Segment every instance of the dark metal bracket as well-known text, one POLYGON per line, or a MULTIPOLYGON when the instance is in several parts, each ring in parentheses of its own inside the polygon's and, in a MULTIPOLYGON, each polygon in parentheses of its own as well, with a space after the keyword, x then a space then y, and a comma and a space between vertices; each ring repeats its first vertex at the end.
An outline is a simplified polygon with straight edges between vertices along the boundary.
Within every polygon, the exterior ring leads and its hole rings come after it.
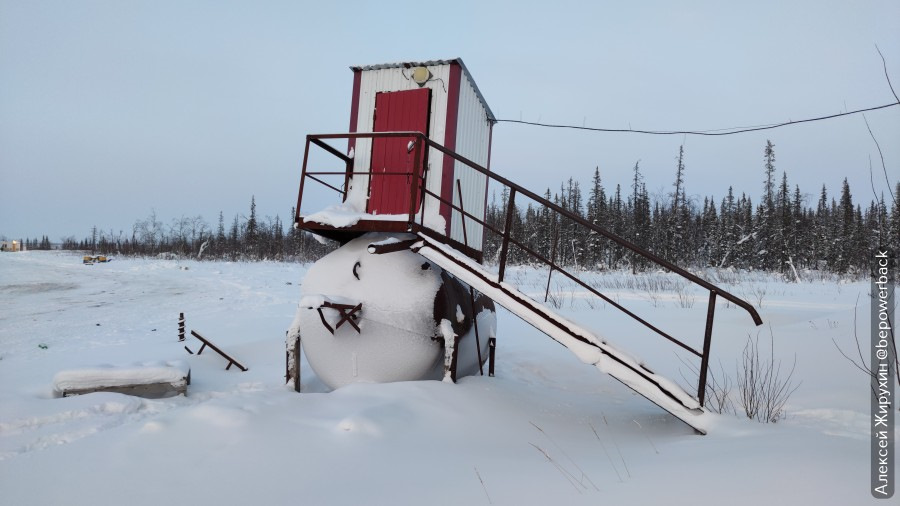
MULTIPOLYGON (((247 371, 248 368, 239 363, 239 362, 224 352, 204 337, 192 329, 190 334, 200 340, 203 344, 196 354, 200 355, 204 349, 208 346, 224 358, 229 361, 226 370, 230 369, 233 364, 243 371, 247 371)), ((194 354, 186 345, 185 348, 189 353, 194 354)))
POLYGON ((355 305, 334 303, 326 301, 316 309, 323 324, 328 331, 333 335, 338 328, 345 322, 349 323, 359 334, 362 331, 356 321, 359 317, 358 313, 361 311, 362 303, 355 305), (337 310, 341 316, 334 328, 326 321, 322 309, 328 308, 337 310))

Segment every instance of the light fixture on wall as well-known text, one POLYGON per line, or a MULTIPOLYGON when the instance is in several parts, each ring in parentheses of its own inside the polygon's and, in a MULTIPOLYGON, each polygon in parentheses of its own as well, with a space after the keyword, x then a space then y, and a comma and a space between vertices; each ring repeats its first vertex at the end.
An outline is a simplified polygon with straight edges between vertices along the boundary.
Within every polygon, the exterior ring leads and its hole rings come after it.
POLYGON ((432 77, 431 72, 425 67, 420 66, 412 68, 411 77, 413 81, 421 87, 425 85, 432 77))

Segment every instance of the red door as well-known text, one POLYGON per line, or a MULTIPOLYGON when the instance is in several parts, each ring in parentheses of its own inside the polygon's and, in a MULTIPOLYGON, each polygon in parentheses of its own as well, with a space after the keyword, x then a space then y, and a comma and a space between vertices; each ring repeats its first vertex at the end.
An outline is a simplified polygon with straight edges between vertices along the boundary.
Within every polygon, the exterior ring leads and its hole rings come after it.
MULTIPOLYGON (((374 138, 372 146, 370 193, 368 212, 375 214, 408 214, 412 184, 418 185, 422 172, 425 153, 425 149, 421 150, 417 173, 413 175, 415 168, 414 151, 408 151, 409 144, 414 138, 374 138)), ((430 88, 422 88, 413 90, 393 92, 381 92, 376 94, 375 109, 374 132, 406 131, 415 131, 427 134, 430 98, 430 88)), ((421 202, 421 196, 417 192, 416 210, 421 202)))

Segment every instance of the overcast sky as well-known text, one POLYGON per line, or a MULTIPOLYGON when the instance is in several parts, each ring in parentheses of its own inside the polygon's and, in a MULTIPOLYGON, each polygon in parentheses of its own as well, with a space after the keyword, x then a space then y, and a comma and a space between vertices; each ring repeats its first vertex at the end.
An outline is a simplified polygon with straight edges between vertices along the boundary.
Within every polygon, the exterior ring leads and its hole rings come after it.
MULTIPOLYGON (((348 127, 353 65, 462 57, 497 118, 616 128, 653 129, 711 129, 795 120, 894 102, 875 45, 884 53, 895 89, 900 93, 900 1, 595 2, 426 2, 0 1, 0 234, 10 238, 87 236, 92 226, 130 233, 133 223, 155 210, 161 220, 201 214, 213 227, 221 210, 229 223, 236 213, 248 214, 251 195, 255 195, 260 216, 287 217, 296 197, 305 134, 346 131, 348 127)), ((598 165, 607 188, 628 184, 632 166, 639 159, 651 195, 670 192, 679 144, 685 143, 687 193, 702 202, 703 196, 723 197, 730 185, 758 201, 763 181, 763 149, 768 138, 776 145, 776 167, 814 201, 823 182, 834 195, 847 176, 857 202, 872 200, 868 158, 874 162, 876 191, 887 190, 877 151, 860 115, 731 137, 665 137, 555 130, 503 123, 494 127, 492 169, 539 193, 571 176, 586 185, 598 165)), ((866 114, 883 150, 892 187, 900 178, 900 106, 866 114)))

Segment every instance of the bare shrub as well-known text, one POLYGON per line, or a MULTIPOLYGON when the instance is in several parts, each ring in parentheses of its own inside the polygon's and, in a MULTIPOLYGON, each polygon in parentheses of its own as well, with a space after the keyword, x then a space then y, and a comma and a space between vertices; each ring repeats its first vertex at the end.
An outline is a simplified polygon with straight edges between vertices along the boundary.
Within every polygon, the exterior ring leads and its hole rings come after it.
POLYGON ((712 367, 708 370, 705 400, 705 407, 711 411, 720 414, 732 413, 737 414, 731 398, 731 393, 733 389, 732 379, 727 375, 720 361, 720 371, 719 375, 714 374, 712 367))
POLYGON ((660 307, 660 295, 657 291, 647 288, 646 292, 648 300, 654 308, 660 307))
POLYGON ((759 284, 752 284, 748 290, 744 291, 744 299, 751 299, 756 301, 756 306, 762 309, 763 305, 763 300, 767 293, 767 289, 765 285, 759 284))
POLYGON ((712 282, 719 284, 735 285, 740 281, 738 275, 734 270, 716 268, 718 269, 712 269, 707 271, 706 274, 712 282))
POLYGON ((552 309, 560 309, 564 307, 568 298, 570 306, 574 307, 574 292, 570 286, 566 286, 562 283, 554 282, 547 291, 545 301, 552 309))
POLYGON ((558 290, 555 290, 548 293, 547 298, 545 302, 549 303, 550 307, 557 309, 561 309, 563 302, 563 296, 562 292, 558 290))
MULTIPOLYGON (((872 380, 870 386, 873 396, 877 398, 878 394, 875 385, 877 382, 877 376, 876 371, 870 363, 864 358, 860 341, 857 331, 857 315, 859 296, 858 294, 854 308, 853 325, 853 335, 856 346, 858 360, 848 355, 838 344, 836 340, 832 337, 832 342, 842 356, 872 380)), ((894 332, 892 327, 890 333, 889 346, 890 354, 893 358, 895 365, 896 376, 900 382, 900 357, 898 357, 896 341, 894 337, 894 332)), ((833 329, 838 327, 838 323, 828 319, 827 321, 829 329, 833 329)))
MULTIPOLYGON (((705 387, 705 398, 704 407, 708 410, 720 414, 736 414, 736 412, 733 401, 731 400, 733 388, 733 380, 726 372, 720 360, 718 375, 711 366, 707 372, 707 381, 705 387)), ((691 370, 694 374, 699 375, 699 368, 676 354, 681 362, 691 370)), ((693 382, 688 380, 682 372, 682 378, 689 383, 693 382)))
POLYGON ((761 356, 761 350, 759 344, 759 336, 753 338, 748 335, 748 340, 742 354, 742 362, 738 365, 737 378, 737 386, 741 408, 747 417, 765 423, 774 423, 783 418, 785 413, 784 407, 791 395, 795 392, 800 384, 794 385, 792 378, 796 365, 796 356, 789 372, 784 376, 782 369, 782 362, 774 359, 774 337, 770 329, 770 348, 768 357, 761 356))
POLYGON ((688 288, 685 284, 678 289, 676 293, 678 300, 678 304, 680 308, 693 308, 696 298, 688 292, 688 288))

